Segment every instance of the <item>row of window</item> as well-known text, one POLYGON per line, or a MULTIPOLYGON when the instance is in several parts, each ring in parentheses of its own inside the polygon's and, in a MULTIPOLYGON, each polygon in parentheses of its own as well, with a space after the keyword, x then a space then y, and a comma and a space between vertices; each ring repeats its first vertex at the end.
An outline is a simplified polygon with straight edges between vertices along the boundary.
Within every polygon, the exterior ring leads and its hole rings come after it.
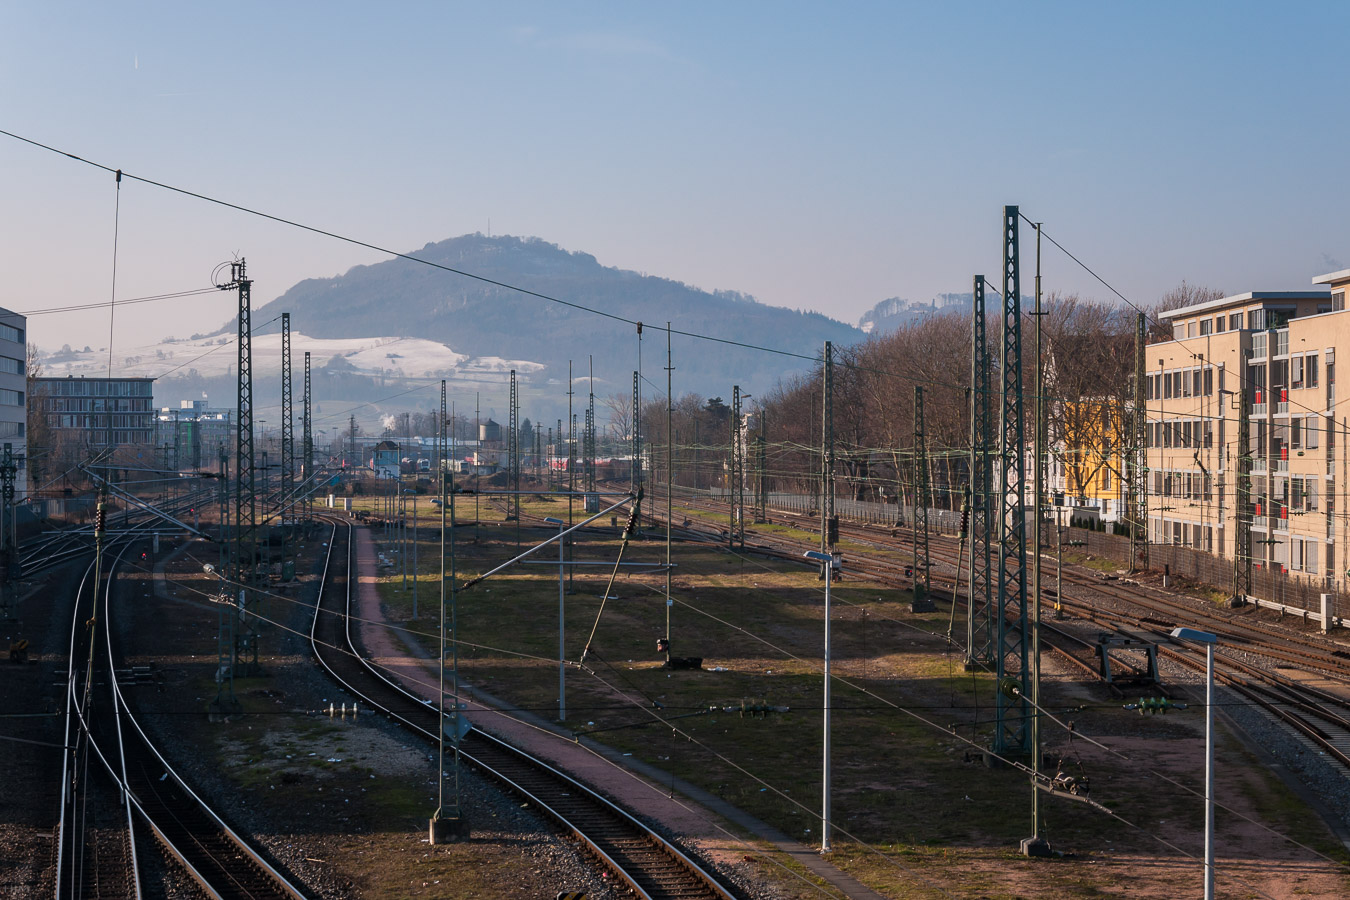
MULTIPOLYGON (((1152 400, 1188 397, 1211 396, 1214 391, 1214 374, 1215 366, 1209 365, 1202 367, 1193 367, 1171 370, 1154 375, 1146 375, 1146 400, 1152 400)), ((1219 366, 1219 389, 1223 391, 1223 367, 1219 366)))
POLYGON ((0 389, 0 405, 23 407, 25 404, 23 391, 18 391, 7 389, 0 389))
POLYGON ((23 375, 25 371, 25 361, 4 356, 0 356, 0 373, 5 373, 15 375, 23 375))
POLYGON ((1153 496, 1181 499, 1210 501, 1212 497, 1212 479, 1209 474, 1196 471, 1172 470, 1153 470, 1153 496))
MULTIPOLYGON (((109 416, 105 414, 92 415, 82 414, 53 416, 48 419, 54 427, 65 429, 77 429, 103 431, 109 427, 109 416)), ((111 416, 113 428, 145 428, 149 423, 147 416, 132 414, 115 414, 111 416)))
POLYGON ((1202 526, 1198 524, 1171 520, 1155 519, 1152 522, 1152 542, 1156 544, 1169 544, 1189 547, 1206 552, 1213 552, 1213 526, 1202 526))
POLYGON ((85 397, 89 396, 104 397, 108 396, 121 397, 152 397, 153 381, 151 380, 71 379, 39 379, 38 384, 49 396, 85 397))
POLYGON ((0 339, 6 340, 22 344, 25 342, 25 330, 4 323, 0 323, 0 339))
POLYGON ((1214 429, 1212 420, 1204 419, 1178 419, 1159 422, 1148 422, 1146 428, 1147 447, 1155 448, 1209 448, 1213 446, 1214 429))
POLYGON ((45 411, 57 413, 82 412, 142 412, 153 416, 150 400, 145 398, 119 399, 114 398, 62 397, 48 397, 43 404, 45 411))

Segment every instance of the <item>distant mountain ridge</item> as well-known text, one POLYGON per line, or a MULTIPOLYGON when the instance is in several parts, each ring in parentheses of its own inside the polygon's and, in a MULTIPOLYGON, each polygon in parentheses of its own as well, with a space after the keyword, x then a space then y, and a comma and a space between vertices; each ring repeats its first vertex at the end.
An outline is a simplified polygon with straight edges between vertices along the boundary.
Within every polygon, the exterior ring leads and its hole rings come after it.
POLYGON ((507 284, 645 324, 644 370, 647 380, 664 382, 665 349, 663 331, 668 320, 680 331, 715 336, 723 343, 674 335, 675 392, 728 396, 734 383, 749 391, 767 391, 781 375, 810 366, 805 360, 735 347, 736 342, 807 356, 818 355, 825 339, 843 345, 863 339, 861 330, 820 314, 767 306, 737 291, 705 291, 677 281, 601 265, 592 254, 568 251, 541 239, 471 234, 426 245, 409 256, 479 276, 474 279, 401 258, 352 268, 340 277, 304 280, 255 312, 255 322, 287 310, 296 329, 316 338, 350 338, 375 335, 415 337, 444 343, 461 355, 535 361, 545 369, 530 376, 537 384, 566 378, 569 358, 582 374, 589 354, 595 356, 597 379, 611 382, 611 393, 630 383, 637 356, 636 330, 633 325, 501 286, 507 284))

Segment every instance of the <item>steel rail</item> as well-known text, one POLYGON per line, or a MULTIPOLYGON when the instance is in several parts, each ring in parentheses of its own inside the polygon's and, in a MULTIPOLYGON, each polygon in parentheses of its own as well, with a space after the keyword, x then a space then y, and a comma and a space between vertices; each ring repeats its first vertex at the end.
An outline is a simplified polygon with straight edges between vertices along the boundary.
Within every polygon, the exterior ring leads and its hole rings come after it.
MULTIPOLYGON (((481 730, 473 730, 460 741, 460 756, 525 797, 585 843, 589 851, 628 885, 638 897, 650 900, 679 897, 737 900, 735 895, 687 855, 623 809, 560 770, 481 730), (655 874, 631 871, 616 856, 613 847, 622 840, 645 842, 663 858, 667 868, 672 862, 690 874, 686 887, 671 890, 655 882, 655 874), (606 843, 578 820, 580 814, 559 809, 559 796, 567 796, 575 804, 582 799, 610 819, 607 827, 620 826, 628 832, 628 837, 606 843), (555 782, 555 796, 550 797, 521 783, 522 775, 506 772, 507 764, 524 765, 532 773, 542 773, 555 782)), ((333 527, 311 634, 311 644, 318 662, 344 689, 427 739, 436 740, 437 711, 372 666, 360 653, 352 636, 350 608, 353 597, 354 570, 352 524, 331 520, 333 527), (332 560, 339 527, 347 528, 346 593, 341 614, 343 647, 327 644, 319 638, 320 618, 326 614, 323 597, 333 572, 332 560), (406 705, 401 711, 375 697, 370 688, 358 686, 337 670, 341 665, 360 666, 362 675, 406 705), (433 728, 426 727, 426 717, 432 717, 433 728), (410 714, 415 708, 419 722, 410 714)))

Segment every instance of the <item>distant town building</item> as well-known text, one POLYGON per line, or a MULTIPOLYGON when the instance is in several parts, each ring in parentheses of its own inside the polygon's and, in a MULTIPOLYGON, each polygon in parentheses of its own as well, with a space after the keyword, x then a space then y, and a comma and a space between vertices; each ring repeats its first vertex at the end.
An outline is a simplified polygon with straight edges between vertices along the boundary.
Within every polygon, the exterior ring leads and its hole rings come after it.
POLYGON ((1336 356, 1342 344, 1350 354, 1350 317, 1344 309, 1350 269, 1315 278, 1312 283, 1330 285, 1330 292, 1251 292, 1164 312, 1159 317, 1172 325, 1173 339, 1146 346, 1148 525, 1150 542, 1182 545, 1231 557, 1236 552, 1251 558, 1254 565, 1331 584, 1348 560, 1338 557, 1337 545, 1350 544, 1350 524, 1336 499, 1347 472, 1346 423, 1336 415, 1336 356), (1249 457, 1251 538, 1243 547, 1237 541, 1238 460, 1249 457), (1250 418, 1247 447, 1238 446, 1239 417, 1244 408, 1250 418))
POLYGON ((222 449, 230 457, 234 452, 236 436, 234 410, 209 407, 208 400, 204 399, 180 401, 179 408, 165 407, 160 409, 156 416, 157 435, 154 442, 162 465, 182 469, 217 469, 222 449))
POLYGON ((38 405, 55 444, 100 449, 109 445, 153 447, 155 419, 152 378, 67 377, 61 378, 37 378, 33 380, 34 401, 38 405))
POLYGON ((15 459, 16 468, 15 491, 16 500, 27 496, 27 480, 26 391, 26 316, 0 308, 0 453, 8 446, 15 459))
POLYGON ((390 478, 397 478, 400 474, 400 449, 398 444, 392 441, 385 440, 378 443, 373 447, 369 465, 377 477, 390 478))

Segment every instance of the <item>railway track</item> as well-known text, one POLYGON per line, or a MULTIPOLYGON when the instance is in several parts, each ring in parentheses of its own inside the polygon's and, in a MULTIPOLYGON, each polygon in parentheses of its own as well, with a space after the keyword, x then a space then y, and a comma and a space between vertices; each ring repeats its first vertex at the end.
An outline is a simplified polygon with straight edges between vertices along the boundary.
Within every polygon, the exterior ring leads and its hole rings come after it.
MULTIPOLYGON (((625 882, 637 896, 651 900, 730 900, 737 896, 691 858, 613 803, 564 773, 483 732, 472 729, 459 743, 460 758, 524 797, 578 838, 603 867, 625 882)), ((351 523, 335 521, 311 636, 312 647, 319 662, 341 686, 368 706, 381 711, 429 741, 438 742, 439 729, 445 726, 436 707, 403 689, 367 663, 351 631, 349 609, 354 600, 351 575, 354 565, 351 523)))
MULTIPOLYGON (((1299 734, 1302 738, 1340 764, 1343 774, 1350 779, 1350 654, 1343 647, 1267 623, 1240 620, 1240 614, 1147 588, 1142 584, 1065 567, 1062 576, 1066 597, 1042 589, 1045 595, 1057 599, 1072 618, 1108 629, 1146 635, 1158 645, 1159 655, 1203 674, 1203 653, 1171 640, 1170 629, 1182 624, 1219 634, 1221 643, 1216 655, 1216 679, 1299 734), (1068 587, 1089 595, 1087 600, 1068 596, 1068 587), (1237 652, 1255 658, 1255 662, 1237 658, 1237 652), (1323 686, 1309 684, 1310 675, 1323 686)), ((873 555, 912 553, 912 542, 904 539, 902 530, 840 522, 841 537, 846 535, 855 547, 849 554, 849 569, 891 586, 905 588, 913 583, 903 564, 873 555)), ((1098 671, 1080 651, 1092 645, 1068 629, 1042 619, 1042 643, 1085 673, 1097 678, 1098 671)), ((932 534, 929 551, 935 563, 934 581, 943 583, 955 603, 964 602, 964 585, 957 585, 957 547, 954 538, 932 534)), ((755 533, 752 526, 747 528, 746 549, 799 563, 804 543, 786 538, 755 533)), ((798 514, 775 511, 774 519, 800 522, 805 529, 815 525, 798 514)), ((694 520, 685 526, 721 537, 726 532, 694 520)), ((716 509, 715 501, 685 497, 680 503, 716 509)), ((1113 658, 1113 668, 1129 667, 1125 661, 1113 658)))
POLYGON ((206 896, 223 900, 305 900, 307 893, 223 820, 175 771, 137 720, 122 681, 125 675, 115 643, 113 621, 118 602, 116 568, 136 539, 129 537, 115 542, 105 551, 106 583, 94 584, 92 562, 78 599, 72 630, 68 692, 67 759, 56 892, 56 897, 142 897, 143 861, 154 847, 198 884, 206 896), (122 823, 119 854, 91 848, 86 838, 90 790, 101 790, 99 815, 105 820, 112 817, 107 807, 109 786, 118 799, 122 823), (101 592, 102 610, 95 611, 94 598, 101 592), (110 779, 96 786, 103 774, 110 779))

